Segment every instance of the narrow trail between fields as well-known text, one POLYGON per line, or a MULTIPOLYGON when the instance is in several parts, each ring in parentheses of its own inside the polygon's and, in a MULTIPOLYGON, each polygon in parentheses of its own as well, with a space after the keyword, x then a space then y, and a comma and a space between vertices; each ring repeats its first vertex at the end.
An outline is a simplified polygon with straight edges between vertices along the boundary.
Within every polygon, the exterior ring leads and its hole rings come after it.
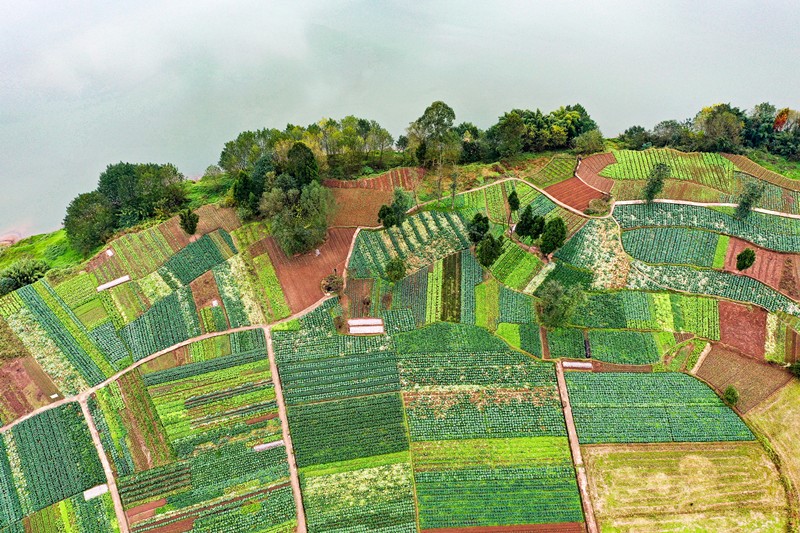
POLYGON ((112 498, 115 512, 120 529, 120 533, 129 533, 129 526, 127 518, 115 480, 114 473, 107 456, 103 448, 99 433, 90 412, 86 397, 79 400, 83 414, 89 428, 92 440, 97 451, 106 477, 106 483, 112 498))
POLYGON ((577 432, 575 426, 563 369, 561 360, 556 362, 556 369, 559 393, 565 418, 569 442, 574 466, 577 474, 577 478, 583 509, 586 526, 588 533, 599 533, 595 518, 593 504, 589 494, 588 479, 582 457, 577 432))
POLYGON ((292 443, 288 420, 288 415, 283 395, 281 382, 272 343, 272 339, 270 328, 265 326, 263 330, 267 340, 267 347, 273 384, 276 395, 277 404, 282 427, 283 438, 289 467, 291 485, 296 508, 297 524, 297 533, 307 533, 307 528, 305 518, 305 514, 297 465, 292 443))

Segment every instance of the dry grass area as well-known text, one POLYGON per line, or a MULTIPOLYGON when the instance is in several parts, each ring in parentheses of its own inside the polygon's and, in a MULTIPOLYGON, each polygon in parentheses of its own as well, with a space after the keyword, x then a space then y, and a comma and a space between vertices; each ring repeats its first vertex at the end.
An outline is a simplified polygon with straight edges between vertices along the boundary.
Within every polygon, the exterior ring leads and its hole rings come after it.
POLYGON ((753 442, 721 443, 610 445, 586 446, 582 448, 589 478, 590 492, 599 524, 603 532, 654 531, 786 532, 788 518, 787 499, 775 465, 758 443, 753 442))
MULTIPOLYGON (((800 499, 800 454, 798 454, 798 443, 800 443, 800 381, 795 379, 786 386, 747 414, 744 418, 769 440, 770 444, 781 460, 783 473, 790 479, 794 487, 795 499, 800 499)), ((794 512, 797 516, 800 512, 800 502, 795 502, 794 512)))

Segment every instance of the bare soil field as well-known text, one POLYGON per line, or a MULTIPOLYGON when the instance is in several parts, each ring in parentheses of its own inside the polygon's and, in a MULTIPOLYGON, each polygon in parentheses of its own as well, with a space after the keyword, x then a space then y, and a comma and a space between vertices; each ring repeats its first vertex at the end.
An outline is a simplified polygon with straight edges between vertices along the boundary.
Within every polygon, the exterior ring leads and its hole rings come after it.
POLYGON ((370 279, 348 279, 346 288, 343 295, 341 303, 343 309, 347 310, 349 318, 361 318, 369 315, 371 304, 365 302, 365 298, 371 298, 374 280, 370 279))
POLYGON ((758 442, 732 443, 690 443, 583 446, 582 450, 589 480, 589 490, 602 531, 784 531, 788 520, 788 500, 775 466, 758 442))
POLYGON ((333 214, 329 221, 331 227, 354 227, 358 226, 369 227, 379 226, 378 213, 381 206, 392 203, 393 192, 382 190, 374 190, 355 188, 331 188, 336 206, 333 214))
POLYGON ((591 187, 576 177, 574 177, 547 187, 546 186, 545 191, 563 203, 582 212, 589 206, 589 202, 594 199, 599 199, 603 197, 603 193, 591 187))
POLYGON ((617 162, 613 153, 609 152, 608 153, 596 154, 583 159, 581 161, 576 172, 577 177, 590 186, 606 193, 610 193, 614 184, 614 180, 598 175, 602 170, 609 165, 617 162))
POLYGON ((754 245, 747 241, 731 236, 723 268, 726 271, 748 276, 761 282, 796 300, 800 299, 800 288, 797 283, 800 278, 800 256, 796 254, 783 253, 765 249, 754 245), (736 256, 747 248, 754 249, 756 256, 755 262, 752 266, 741 272, 736 269, 736 256))
POLYGON ((288 258, 272 237, 267 238, 267 249, 284 293, 292 313, 297 313, 313 304, 323 296, 321 285, 321 280, 335 270, 342 276, 348 252, 355 232, 355 228, 334 228, 329 230, 328 238, 319 248, 319 255, 314 251, 288 258))
POLYGON ((749 306, 724 300, 719 300, 720 328, 720 342, 729 346, 750 357, 760 360, 764 359, 765 349, 767 312, 762 308, 755 306, 749 306))
POLYGON ((741 396, 736 406, 742 413, 748 412, 792 380, 792 375, 787 371, 779 367, 747 357, 735 351, 716 344, 704 359, 696 373, 697 376, 706 381, 721 393, 729 386, 734 386, 741 396))
POLYGON ((32 356, 23 357, 0 361, 0 420, 4 424, 16 419, 56 400, 61 398, 59 391, 48 375, 42 369, 32 356), (57 395, 57 398, 51 399, 51 395, 57 395))

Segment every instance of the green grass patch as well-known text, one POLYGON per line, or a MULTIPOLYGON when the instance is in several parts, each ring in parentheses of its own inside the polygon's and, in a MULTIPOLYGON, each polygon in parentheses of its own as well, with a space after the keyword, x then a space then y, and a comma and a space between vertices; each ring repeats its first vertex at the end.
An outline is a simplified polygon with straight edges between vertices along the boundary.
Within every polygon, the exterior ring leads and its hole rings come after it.
POLYGON ((725 260, 730 239, 730 237, 726 235, 720 235, 719 239, 718 239, 713 261, 712 267, 716 269, 720 269, 724 268, 725 260))

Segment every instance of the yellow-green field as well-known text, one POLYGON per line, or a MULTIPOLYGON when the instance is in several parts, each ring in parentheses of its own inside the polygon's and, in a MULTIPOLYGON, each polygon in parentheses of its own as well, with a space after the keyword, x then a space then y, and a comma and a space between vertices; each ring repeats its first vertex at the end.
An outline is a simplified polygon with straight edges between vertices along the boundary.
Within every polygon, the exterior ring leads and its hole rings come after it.
POLYGON ((599 525, 604 532, 661 531, 786 532, 788 517, 787 498, 776 467, 758 443, 741 443, 610 445, 584 446, 583 451, 589 479, 590 491, 599 525))

